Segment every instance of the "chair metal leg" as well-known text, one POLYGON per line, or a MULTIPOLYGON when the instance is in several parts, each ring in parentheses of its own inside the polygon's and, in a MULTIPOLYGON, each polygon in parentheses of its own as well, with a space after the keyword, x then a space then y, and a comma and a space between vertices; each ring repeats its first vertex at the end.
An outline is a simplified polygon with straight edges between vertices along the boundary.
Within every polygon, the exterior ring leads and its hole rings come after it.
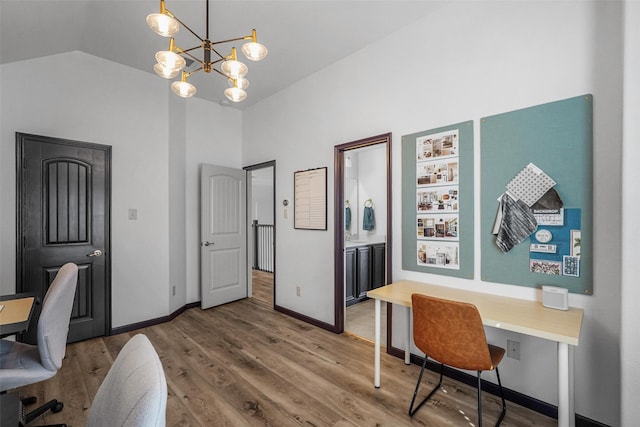
POLYGON ((478 427, 482 427, 482 408, 481 387, 481 371, 477 371, 477 397, 478 403, 477 401, 478 407, 478 427))
POLYGON ((498 420, 496 424, 496 427, 500 425, 504 418, 506 413, 506 404, 504 396, 503 388, 502 387, 498 368, 496 367, 495 369, 501 396, 502 404, 502 411, 498 420))
POLYGON ((35 396, 31 396, 26 398, 21 399, 22 404, 25 406, 27 406, 35 404, 37 402, 37 398, 35 396))
MULTIPOLYGON (((502 402, 502 410, 500 415, 495 425, 495 427, 499 426, 503 420, 506 414, 506 404, 499 374, 497 366, 495 369, 498 381, 499 388, 502 402)), ((478 385, 477 383, 478 393, 478 427, 482 427, 482 409, 481 386, 481 371, 477 371, 478 385)))
POLYGON ((418 405, 415 409, 413 408, 414 404, 421 382, 422 378, 426 365, 428 357, 425 355, 424 361, 417 382, 410 405, 409 412, 409 416, 413 416, 434 393, 441 387, 443 376, 443 364, 440 364, 440 371, 439 382, 435 387, 418 405))
POLYGON ((54 399, 49 401, 41 406, 26 414, 25 419, 25 423, 28 424, 46 412, 50 410, 55 413, 60 412, 63 407, 63 403, 54 399))

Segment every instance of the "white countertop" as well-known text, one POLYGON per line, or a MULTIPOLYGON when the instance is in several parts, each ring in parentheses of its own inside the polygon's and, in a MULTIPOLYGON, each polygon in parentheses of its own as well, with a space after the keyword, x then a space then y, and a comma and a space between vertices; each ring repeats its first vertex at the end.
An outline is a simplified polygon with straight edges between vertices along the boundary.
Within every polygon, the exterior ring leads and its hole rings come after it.
POLYGON ((375 236, 361 236, 352 240, 345 240, 345 248, 377 244, 386 242, 386 236, 379 236, 373 235, 375 236))

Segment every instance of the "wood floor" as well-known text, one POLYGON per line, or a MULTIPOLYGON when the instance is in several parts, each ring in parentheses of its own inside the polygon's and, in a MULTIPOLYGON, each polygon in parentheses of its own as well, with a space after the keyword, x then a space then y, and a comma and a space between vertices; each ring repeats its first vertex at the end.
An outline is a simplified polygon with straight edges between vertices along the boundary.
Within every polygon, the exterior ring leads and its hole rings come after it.
MULTIPOLYGON (((419 370, 417 365, 406 366, 400 359, 382 353, 382 388, 373 388, 373 344, 349 334, 336 335, 274 311, 271 304, 254 297, 206 310, 191 308, 170 322, 125 334, 94 339, 69 345, 62 369, 50 380, 22 388, 21 395, 36 395, 38 399, 61 398, 66 406, 61 413, 40 418, 34 425, 65 421, 71 427, 84 426, 91 401, 118 352, 131 336, 143 332, 152 341, 163 363, 168 384, 167 426, 447 426, 476 426, 476 390, 470 387, 445 378, 444 388, 411 419, 406 413, 419 370)), ((557 421, 509 403, 503 426, 555 426, 557 421)), ((484 425, 495 425, 500 404, 494 396, 484 394, 484 425)), ((427 372, 423 380, 426 391, 437 379, 435 373, 427 372)))
MULTIPOLYGON (((346 333, 350 333, 374 342, 375 336, 375 307, 373 299, 369 299, 350 306, 346 308, 344 329, 346 333)), ((386 341, 387 306, 384 302, 381 306, 381 341, 384 345, 386 341)))
MULTIPOLYGON (((374 338, 374 301, 372 300, 367 300, 346 308, 345 323, 344 328, 345 332, 359 336, 373 342, 374 338)), ((271 273, 253 269, 252 272, 252 279, 253 289, 252 294, 253 298, 269 307, 273 307, 273 274, 271 273)), ((382 318, 382 325, 386 325, 386 304, 382 304, 382 308, 381 312, 382 318)), ((386 326, 381 329, 381 341, 386 344, 386 326)))
POLYGON ((266 272, 254 269, 252 272, 252 296, 254 299, 270 308, 273 308, 273 300, 274 296, 273 285, 273 273, 266 272))

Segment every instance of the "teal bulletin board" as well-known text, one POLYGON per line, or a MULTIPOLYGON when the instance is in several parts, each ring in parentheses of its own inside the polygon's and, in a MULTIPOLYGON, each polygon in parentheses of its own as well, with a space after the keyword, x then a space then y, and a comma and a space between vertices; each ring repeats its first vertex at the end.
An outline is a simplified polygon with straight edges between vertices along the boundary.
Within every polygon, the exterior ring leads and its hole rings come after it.
POLYGON ((481 119, 481 276, 484 281, 532 287, 549 285, 567 288, 571 293, 592 294, 593 290, 592 187, 593 143, 592 124, 593 98, 591 94, 488 117, 481 119), (492 233, 498 209, 498 198, 505 192, 507 184, 531 162, 556 182, 554 188, 564 203, 563 224, 538 222, 537 230, 546 230, 540 233, 535 232, 508 252, 503 253, 496 244, 496 238, 492 233))
POLYGON ((402 266, 405 270, 467 278, 473 278, 474 272, 474 166, 473 143, 474 137, 473 120, 453 125, 402 136, 402 266))

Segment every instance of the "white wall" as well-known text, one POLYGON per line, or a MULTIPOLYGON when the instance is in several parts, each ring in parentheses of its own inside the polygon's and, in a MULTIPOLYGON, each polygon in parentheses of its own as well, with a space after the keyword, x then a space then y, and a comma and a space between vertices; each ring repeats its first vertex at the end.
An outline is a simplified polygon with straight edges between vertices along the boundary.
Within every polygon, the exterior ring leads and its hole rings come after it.
POLYGON ((631 426, 637 424, 640 417, 640 408, 637 398, 640 394, 640 340, 637 328, 640 323, 640 310, 636 307, 640 297, 640 287, 637 282, 640 275, 640 265, 637 254, 638 241, 640 241, 640 224, 638 217, 640 194, 640 169, 638 165, 640 158, 640 126, 637 119, 640 115, 640 46, 640 2, 628 0, 625 4, 625 38, 624 91, 623 185, 622 228, 624 232, 622 238, 622 317, 621 343, 622 426, 631 426))
MULTIPOLYGON (((476 131, 476 241, 475 280, 466 280, 401 270, 401 251, 394 251, 392 279, 411 279, 529 299, 539 298, 537 291, 529 288, 481 282, 480 278, 479 205, 479 121, 481 117, 590 93, 594 95, 594 176, 610 175, 606 183, 594 179, 594 252, 594 296, 570 295, 570 304, 586 309, 580 345, 576 352, 576 411, 581 415, 612 425, 620 425, 620 362, 619 358, 620 298, 620 227, 621 177, 619 172, 621 163, 622 65, 621 3, 617 2, 456 2, 327 68, 246 110, 243 119, 243 160, 246 165, 277 158, 277 200, 292 199, 293 171, 314 167, 329 166, 329 178, 333 176, 333 145, 391 131, 393 135, 393 248, 401 248, 401 135, 474 119, 476 131), (264 140, 279 141, 266 146, 264 140)), ((285 219, 281 209, 278 215, 277 304, 333 325, 333 183, 329 180, 328 232, 293 230, 292 215, 285 219), (296 286, 301 286, 301 297, 295 294, 296 286)), ((507 387, 557 405, 556 353, 554 344, 547 341, 490 329, 489 338, 502 346, 511 338, 521 341, 522 360, 503 361, 503 381, 507 387)), ((394 345, 402 348, 404 341, 402 318, 394 318, 394 345)))
POLYGON ((199 301, 198 170, 201 161, 240 168, 241 115, 239 111, 197 99, 175 100, 167 81, 150 74, 79 52, 70 53, 0 65, 1 110, 0 149, 0 280, 2 293, 15 291, 15 131, 24 132, 104 144, 112 146, 112 326, 117 327, 168 315, 186 302, 199 301), (129 221, 126 215, 129 208, 138 209, 138 221, 129 221), (171 284, 176 284, 176 296, 171 296, 171 284))
POLYGON ((2 284, 13 287, 15 283, 15 158, 14 135, 16 131, 112 145, 112 287, 114 327, 167 314, 168 308, 168 195, 168 125, 166 119, 168 92, 147 75, 80 52, 69 53, 2 65, 2 125, 3 172, 1 201, 3 213, 2 238, 3 253, 2 284), (129 208, 138 209, 138 221, 129 221, 126 215, 129 208), (136 96, 141 92, 149 93, 145 98, 136 96), (156 291, 159 284, 165 284, 161 292, 156 291))
POLYGON ((174 312, 186 304, 186 223, 186 168, 186 117, 185 104, 182 98, 171 96, 169 100, 169 111, 168 120, 170 124, 169 129, 169 161, 168 165, 169 179, 169 252, 171 261, 169 265, 169 288, 170 312, 174 312))

